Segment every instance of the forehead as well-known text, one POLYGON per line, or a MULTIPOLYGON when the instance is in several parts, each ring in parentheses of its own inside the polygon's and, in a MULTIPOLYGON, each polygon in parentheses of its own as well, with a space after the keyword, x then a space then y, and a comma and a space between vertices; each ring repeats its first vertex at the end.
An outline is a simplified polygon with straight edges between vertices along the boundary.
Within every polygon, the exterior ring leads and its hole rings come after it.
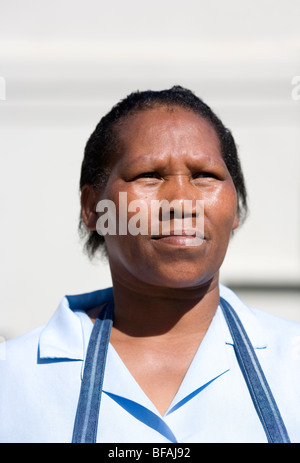
POLYGON ((156 107, 151 109, 141 110, 130 115, 121 123, 118 129, 118 137, 122 148, 120 152, 124 155, 135 150, 150 149, 153 153, 157 150, 170 149, 181 146, 190 149, 193 147, 197 149, 204 149, 214 153, 221 153, 219 138, 212 124, 195 112, 179 107, 156 107))

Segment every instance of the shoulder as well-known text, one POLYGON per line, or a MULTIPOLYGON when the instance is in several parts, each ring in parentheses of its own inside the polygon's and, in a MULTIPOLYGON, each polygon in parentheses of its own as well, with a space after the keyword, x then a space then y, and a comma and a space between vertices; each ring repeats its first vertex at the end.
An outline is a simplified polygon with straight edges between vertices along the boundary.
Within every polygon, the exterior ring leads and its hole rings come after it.
POLYGON ((26 360, 31 359, 37 360, 37 352, 40 335, 43 330, 45 326, 42 325, 20 336, 6 341, 5 344, 5 356, 4 360, 10 362, 5 362, 7 366, 11 362, 17 361, 22 363, 26 360))
POLYGON ((298 410, 300 406, 300 323, 296 321, 291 320, 271 314, 256 308, 250 307, 243 303, 235 293, 226 287, 220 287, 220 295, 233 307, 241 321, 254 348, 258 359, 286 426, 292 442, 299 442, 299 435, 300 423, 298 410))
POLYGON ((49 321, 45 324, 19 337, 6 341, 3 347, 3 356, 8 361, 4 362, 6 369, 19 364, 21 369, 30 363, 37 364, 39 360, 52 359, 57 359, 82 360, 84 353, 84 331, 87 337, 90 329, 88 325, 89 318, 86 314, 87 310, 101 305, 107 302, 112 296, 112 288, 107 288, 87 293, 64 296, 49 321))
POLYGON ((241 309, 249 311, 264 324, 270 324, 274 327, 277 327, 279 323, 281 327, 283 325, 288 329, 293 329, 300 330, 300 322, 292 320, 276 315, 270 313, 260 309, 248 305, 243 302, 236 293, 229 288, 223 285, 220 285, 220 295, 230 303, 231 303, 234 308, 241 309))
POLYGON ((300 322, 292 320, 269 313, 263 310, 246 305, 232 290, 220 284, 220 295, 229 302, 246 324, 245 329, 256 330, 260 330, 261 335, 267 344, 271 345, 275 343, 280 343, 281 347, 285 346, 294 349, 299 345, 299 354, 300 352, 300 322))
POLYGON ((0 406, 3 412, 7 404, 13 403, 17 394, 29 385, 29 389, 33 387, 30 386, 33 378, 36 378, 36 368, 38 361, 39 342, 40 334, 45 327, 41 326, 33 330, 32 330, 25 334, 10 340, 6 341, 2 347, 3 349, 0 364, 0 375, 1 379, 0 384, 0 406))

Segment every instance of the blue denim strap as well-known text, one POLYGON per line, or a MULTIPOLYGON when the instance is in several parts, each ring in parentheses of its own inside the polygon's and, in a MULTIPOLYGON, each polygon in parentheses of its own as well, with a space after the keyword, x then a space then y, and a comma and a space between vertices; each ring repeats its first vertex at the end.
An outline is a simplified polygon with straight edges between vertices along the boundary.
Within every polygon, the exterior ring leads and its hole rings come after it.
POLYGON ((101 311, 94 324, 89 343, 86 358, 80 394, 74 426, 73 433, 72 443, 92 443, 96 442, 99 414, 106 359, 113 319, 113 303, 111 300, 105 308, 101 311))
POLYGON ((252 345, 242 324, 239 318, 234 310, 228 302, 221 298, 220 303, 223 312, 228 326, 233 339, 235 352, 240 368, 243 374, 251 396, 254 405, 262 424, 269 443, 290 443, 289 437, 278 408, 267 381, 265 377, 252 345))

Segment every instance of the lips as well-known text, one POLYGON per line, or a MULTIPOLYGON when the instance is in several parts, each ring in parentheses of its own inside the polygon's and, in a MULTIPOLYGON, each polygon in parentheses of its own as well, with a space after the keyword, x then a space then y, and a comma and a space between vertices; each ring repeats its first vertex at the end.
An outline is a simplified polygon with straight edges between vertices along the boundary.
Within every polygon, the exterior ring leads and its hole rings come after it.
POLYGON ((151 237, 155 241, 160 243, 173 245, 176 246, 198 246, 202 245, 205 238, 202 233, 198 232, 194 230, 174 230, 167 234, 155 235, 151 237))

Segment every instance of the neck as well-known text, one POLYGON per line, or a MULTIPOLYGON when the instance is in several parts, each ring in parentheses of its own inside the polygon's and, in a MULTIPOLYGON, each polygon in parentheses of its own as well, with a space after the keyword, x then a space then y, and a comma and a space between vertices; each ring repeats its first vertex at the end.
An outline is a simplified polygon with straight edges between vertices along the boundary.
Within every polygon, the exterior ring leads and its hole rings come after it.
POLYGON ((218 276, 205 284, 195 288, 155 288, 146 286, 140 287, 133 287, 113 279, 114 297, 115 304, 114 319, 114 329, 128 336, 137 337, 160 336, 169 337, 205 333, 216 311, 219 301, 219 295, 218 276))

